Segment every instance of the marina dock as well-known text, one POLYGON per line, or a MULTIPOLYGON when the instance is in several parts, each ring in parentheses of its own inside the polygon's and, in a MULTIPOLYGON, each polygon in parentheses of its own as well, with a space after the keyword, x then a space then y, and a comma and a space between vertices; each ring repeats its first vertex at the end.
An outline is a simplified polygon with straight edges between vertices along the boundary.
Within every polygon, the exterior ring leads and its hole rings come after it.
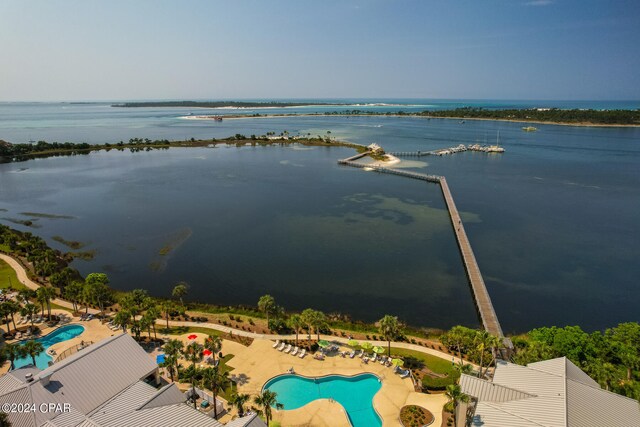
POLYGON ((493 335, 502 338, 507 349, 512 347, 511 341, 504 336, 473 251, 445 177, 443 176, 423 174, 415 172, 355 162, 369 153, 361 153, 348 159, 338 160, 338 164, 376 171, 382 173, 387 173, 439 184, 441 188, 449 214, 471 288, 478 313, 484 329, 493 335))

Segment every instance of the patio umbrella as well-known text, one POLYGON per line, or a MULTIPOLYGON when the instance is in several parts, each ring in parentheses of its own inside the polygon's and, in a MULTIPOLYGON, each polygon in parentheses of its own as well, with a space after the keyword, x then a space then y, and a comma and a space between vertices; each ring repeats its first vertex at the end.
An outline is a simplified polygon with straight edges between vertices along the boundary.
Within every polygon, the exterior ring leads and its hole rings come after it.
POLYGON ((323 347, 327 347, 331 344, 327 341, 326 340, 322 340, 318 341, 318 343, 319 346, 325 348, 323 347))
POLYGON ((348 345, 352 347, 359 346, 359 342, 355 340, 351 339, 347 342, 348 345))
POLYGON ((365 342, 361 344, 361 347, 366 350, 369 350, 373 348, 373 346, 372 344, 368 342, 365 342))
POLYGON ((212 355, 212 351, 208 349, 204 349, 206 350, 203 350, 203 356, 210 356, 212 355))
POLYGON ((384 347, 376 346, 374 347, 373 347, 372 351, 378 354, 384 353, 385 351, 384 347))
POLYGON ((187 337, 189 340, 193 340, 197 339, 197 335, 196 334, 192 334, 187 337))
POLYGON ((393 359, 391 363, 393 367, 402 367, 404 365, 404 361, 401 359, 393 359))

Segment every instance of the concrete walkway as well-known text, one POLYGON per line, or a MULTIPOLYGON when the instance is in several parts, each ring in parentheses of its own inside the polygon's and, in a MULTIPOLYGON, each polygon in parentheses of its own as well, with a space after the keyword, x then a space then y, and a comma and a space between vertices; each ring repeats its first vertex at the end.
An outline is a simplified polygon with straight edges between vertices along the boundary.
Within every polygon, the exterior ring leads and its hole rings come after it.
MULTIPOLYGON (((263 340, 295 340, 295 334, 286 335, 266 334, 260 334, 252 332, 240 330, 214 323, 206 323, 183 321, 169 321, 170 326, 202 327, 217 330, 224 333, 256 339, 263 340)), ((458 363, 461 362, 459 358, 443 352, 414 344, 403 342, 391 342, 392 347, 411 350, 431 355, 458 363)), ((38 289, 41 285, 29 279, 23 266, 12 257, 0 253, 0 259, 6 262, 15 270, 19 281, 27 287, 34 290, 38 289)), ((321 334, 319 338, 329 341, 335 341, 345 345, 348 341, 348 338, 321 334)), ((60 306, 73 310, 73 303, 56 297, 52 302, 60 306)), ((366 340, 372 344, 387 348, 387 341, 382 341, 366 340)), ((161 326, 166 326, 166 320, 162 319, 158 319, 155 323, 161 326)), ((99 310, 90 308, 88 313, 98 314, 99 310)), ((318 336, 314 334, 312 338, 318 336)), ((475 364, 474 368, 479 368, 475 364)))
MULTIPOLYGON (((25 286, 33 290, 37 290, 41 285, 33 281, 29 278, 25 269, 17 260, 10 256, 4 254, 0 254, 0 259, 6 262, 9 266, 15 270, 18 280, 25 286)), ((71 302, 58 298, 51 300, 52 304, 53 303, 73 311, 73 305, 71 302)), ((100 310, 89 308, 88 312, 92 314, 98 314, 100 310)))

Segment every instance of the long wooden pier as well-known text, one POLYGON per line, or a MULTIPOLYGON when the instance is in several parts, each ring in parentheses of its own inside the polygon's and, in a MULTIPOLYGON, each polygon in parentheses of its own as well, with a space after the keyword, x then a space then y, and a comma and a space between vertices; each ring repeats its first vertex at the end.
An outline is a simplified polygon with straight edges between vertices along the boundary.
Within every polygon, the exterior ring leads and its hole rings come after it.
POLYGON ((360 163, 353 161, 363 157, 369 153, 361 153, 348 159, 338 160, 338 164, 354 167, 373 170, 377 172, 392 174, 439 184, 441 188, 464 264, 468 279, 471 286, 477 310, 484 328, 490 333, 503 339, 506 348, 511 348, 511 341, 504 336, 474 254, 446 180, 444 176, 422 174, 410 171, 360 163))
POLYGON ((463 225, 458 211, 450 191, 445 177, 441 177, 439 182, 447 206, 454 230, 464 263, 468 278, 472 288, 475 300, 476 306, 480 315, 484 328, 493 335, 504 338, 503 332, 493 306, 470 243, 463 225))

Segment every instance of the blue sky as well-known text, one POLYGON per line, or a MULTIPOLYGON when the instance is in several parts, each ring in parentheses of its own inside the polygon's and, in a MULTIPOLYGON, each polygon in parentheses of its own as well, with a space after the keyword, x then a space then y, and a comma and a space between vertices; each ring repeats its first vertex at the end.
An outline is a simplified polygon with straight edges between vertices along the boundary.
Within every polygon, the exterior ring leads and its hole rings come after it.
POLYGON ((49 100, 305 98, 465 98, 492 99, 640 99, 640 1, 608 0, 499 0, 439 1, 379 0, 203 1, 125 0, 95 1, 27 1, 1 0, 0 7, 0 101, 49 100))

